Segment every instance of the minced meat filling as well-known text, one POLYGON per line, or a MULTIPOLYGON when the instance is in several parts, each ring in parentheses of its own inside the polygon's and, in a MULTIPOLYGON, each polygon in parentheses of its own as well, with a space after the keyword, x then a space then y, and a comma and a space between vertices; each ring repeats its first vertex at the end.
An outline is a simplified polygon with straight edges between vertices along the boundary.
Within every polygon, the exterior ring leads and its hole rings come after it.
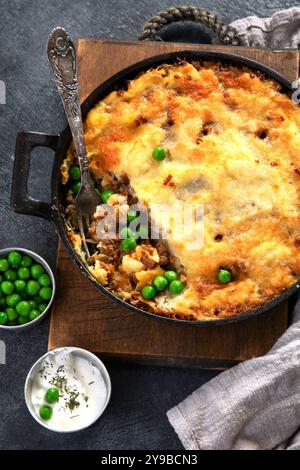
MULTIPOLYGON (((151 285, 155 278, 163 275, 165 271, 174 269, 175 260, 170 254, 164 241, 160 240, 142 239, 137 240, 135 248, 127 252, 122 250, 121 245, 122 239, 117 229, 116 238, 105 239, 105 231, 109 233, 115 214, 117 221, 120 215, 126 218, 132 204, 136 204, 138 200, 130 186, 129 179, 125 173, 120 179, 108 172, 100 179, 94 179, 96 188, 101 192, 110 189, 113 193, 109 198, 106 205, 99 203, 91 219, 87 241, 91 253, 90 258, 86 260, 77 224, 75 206, 75 198, 76 194, 66 187, 65 206, 65 215, 69 238, 75 249, 82 258, 90 271, 98 281, 124 300, 140 305, 149 310, 153 309, 150 302, 139 294, 145 286, 151 285), (113 214, 109 215, 107 205, 113 209, 113 214), (104 222, 103 226, 99 232, 98 222, 104 222)), ((77 163, 75 157, 72 166, 77 163)), ((181 279, 185 282, 185 278, 181 276, 181 279)))

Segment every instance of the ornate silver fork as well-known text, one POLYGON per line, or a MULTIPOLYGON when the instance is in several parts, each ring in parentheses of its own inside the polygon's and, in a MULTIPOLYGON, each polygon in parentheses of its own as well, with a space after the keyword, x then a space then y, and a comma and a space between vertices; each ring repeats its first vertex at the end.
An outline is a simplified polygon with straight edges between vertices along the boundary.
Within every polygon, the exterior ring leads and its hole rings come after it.
POLYGON ((75 205, 77 214, 78 224, 86 255, 88 260, 90 255, 84 231, 83 222, 89 228, 90 217, 95 211, 96 207, 99 203, 99 196, 96 191, 92 182, 89 170, 84 138, 82 118, 79 97, 76 50, 70 36, 62 27, 58 27, 53 30, 48 39, 47 44, 47 54, 54 77, 66 114, 72 135, 79 163, 81 174, 81 184, 80 189, 75 199, 75 205))

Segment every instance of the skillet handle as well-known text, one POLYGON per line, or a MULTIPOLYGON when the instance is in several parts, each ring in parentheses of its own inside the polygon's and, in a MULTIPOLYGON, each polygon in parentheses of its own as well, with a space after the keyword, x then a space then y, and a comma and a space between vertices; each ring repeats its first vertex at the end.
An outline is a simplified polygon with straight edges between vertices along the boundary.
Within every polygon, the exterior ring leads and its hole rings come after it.
POLYGON ((230 45, 239 45, 239 40, 233 28, 229 25, 225 23, 214 13, 201 8, 189 5, 184 5, 180 6, 172 7, 157 13, 148 20, 143 26, 138 40, 163 41, 159 34, 161 29, 172 23, 186 21, 190 21, 202 24, 212 30, 217 36, 221 44, 230 45))
POLYGON ((11 206, 16 213, 27 214, 44 218, 48 220, 53 220, 55 215, 55 210, 50 203, 39 201, 29 196, 27 188, 31 153, 33 149, 38 146, 47 147, 56 152, 57 143, 59 135, 49 135, 41 133, 29 132, 24 131, 19 133, 18 132, 16 144, 12 183, 11 196, 11 206))

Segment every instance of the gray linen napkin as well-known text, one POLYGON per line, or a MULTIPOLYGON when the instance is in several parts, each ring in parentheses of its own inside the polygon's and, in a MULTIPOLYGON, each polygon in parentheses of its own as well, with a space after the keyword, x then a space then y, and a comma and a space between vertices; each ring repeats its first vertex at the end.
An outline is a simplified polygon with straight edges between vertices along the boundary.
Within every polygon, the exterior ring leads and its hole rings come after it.
MULTIPOLYGON (((300 449, 300 298, 294 308, 292 325, 265 356, 246 361, 221 374, 197 390, 178 405, 168 411, 167 416, 185 448, 191 450, 206 450, 210 449, 221 450, 238 449, 242 450, 279 449, 300 449)), ((296 7, 276 13, 270 18, 260 19, 256 17, 250 17, 236 21, 232 24, 243 44, 249 46, 275 48, 298 48, 300 41, 300 8, 296 7)))
POLYGON ((232 22, 230 26, 234 29, 242 44, 245 46, 276 49, 295 49, 299 48, 300 40, 300 7, 294 7, 292 8, 276 12, 271 18, 260 18, 252 16, 232 22))
MULTIPOLYGON (((246 361, 219 375, 198 389, 181 403, 168 411, 167 416, 178 435, 184 447, 190 450, 206 450, 210 449, 225 450, 233 449, 250 450, 271 449, 281 444, 281 448, 295 448, 300 449, 300 434, 292 442, 285 442, 298 430, 300 423, 300 320, 288 329, 266 356, 246 361)), ((300 301, 298 301, 298 311, 300 311, 300 301)))

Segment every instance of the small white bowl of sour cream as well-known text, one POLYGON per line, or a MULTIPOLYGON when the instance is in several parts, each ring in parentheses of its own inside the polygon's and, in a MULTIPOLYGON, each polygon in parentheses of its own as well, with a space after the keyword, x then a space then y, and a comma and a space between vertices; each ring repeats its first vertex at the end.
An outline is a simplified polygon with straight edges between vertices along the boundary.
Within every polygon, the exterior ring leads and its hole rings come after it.
POLYGON ((111 394, 111 381, 106 368, 100 359, 89 351, 75 347, 64 347, 50 351, 40 358, 32 367, 27 376, 24 390, 26 404, 30 413, 37 422, 49 430, 62 433, 75 432, 91 426, 103 413, 108 404, 111 394))

